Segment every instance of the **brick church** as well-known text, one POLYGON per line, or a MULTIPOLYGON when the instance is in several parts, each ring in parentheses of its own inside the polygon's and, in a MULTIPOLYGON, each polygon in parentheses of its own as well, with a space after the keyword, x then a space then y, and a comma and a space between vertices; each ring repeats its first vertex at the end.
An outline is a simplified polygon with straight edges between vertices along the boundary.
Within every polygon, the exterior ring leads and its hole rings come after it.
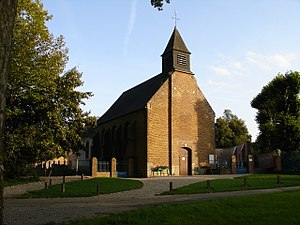
POLYGON ((125 162, 128 177, 148 177, 152 175, 153 168, 158 167, 167 167, 171 175, 190 175, 197 174, 200 168, 199 164, 209 160, 209 154, 214 154, 215 144, 215 140, 214 121, 215 115, 213 110, 198 86, 194 75, 190 69, 190 53, 176 27, 175 26, 169 41, 162 55, 162 72, 159 74, 139 84, 124 92, 103 115, 98 121, 95 135, 93 139, 93 155, 102 161, 109 161, 114 156, 118 162, 125 162))

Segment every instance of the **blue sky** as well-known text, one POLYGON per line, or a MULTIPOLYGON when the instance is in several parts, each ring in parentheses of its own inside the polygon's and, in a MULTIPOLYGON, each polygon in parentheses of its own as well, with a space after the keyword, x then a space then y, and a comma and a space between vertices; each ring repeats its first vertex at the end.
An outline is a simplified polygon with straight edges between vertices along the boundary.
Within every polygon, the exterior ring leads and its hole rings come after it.
POLYGON ((300 0, 171 0, 171 4, 165 4, 163 11, 159 11, 151 6, 149 0, 41 0, 45 9, 54 17, 48 24, 49 30, 56 36, 62 34, 65 38, 66 44, 69 49, 69 63, 66 70, 76 66, 83 74, 84 85, 80 90, 93 92, 95 96, 86 101, 85 110, 96 116, 100 116, 109 108, 122 92, 148 79, 161 72, 161 56, 166 46, 174 27, 174 10, 177 10, 177 27, 191 53, 191 68, 201 89, 216 113, 216 118, 222 116, 225 109, 229 109, 240 118, 244 120, 254 142, 258 132, 255 116, 256 112, 250 105, 251 100, 261 91, 262 87, 270 81, 279 73, 284 73, 290 70, 300 71, 300 0))

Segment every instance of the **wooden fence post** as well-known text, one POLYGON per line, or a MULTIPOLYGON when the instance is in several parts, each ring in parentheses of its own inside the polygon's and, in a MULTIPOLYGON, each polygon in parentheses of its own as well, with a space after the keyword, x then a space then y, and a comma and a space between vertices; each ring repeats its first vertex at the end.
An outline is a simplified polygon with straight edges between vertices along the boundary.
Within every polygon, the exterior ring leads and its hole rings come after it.
POLYGON ((247 183, 247 178, 245 177, 243 178, 243 182, 244 186, 243 184, 244 188, 246 188, 248 184, 247 183))
POLYGON ((280 176, 278 174, 276 179, 277 181, 277 186, 280 186, 280 176))
POLYGON ((206 188, 208 192, 211 192, 211 187, 210 180, 207 180, 207 187, 206 188))
POLYGON ((170 182, 169 185, 169 190, 170 192, 173 191, 173 182, 170 182))
POLYGON ((63 182, 61 188, 61 192, 64 193, 65 193, 65 183, 66 179, 64 175, 63 178, 63 182))

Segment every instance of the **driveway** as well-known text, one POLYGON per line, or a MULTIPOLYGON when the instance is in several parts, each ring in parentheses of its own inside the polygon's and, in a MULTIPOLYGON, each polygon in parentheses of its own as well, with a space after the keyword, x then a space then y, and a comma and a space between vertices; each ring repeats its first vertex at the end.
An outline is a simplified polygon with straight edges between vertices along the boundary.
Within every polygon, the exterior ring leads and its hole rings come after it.
POLYGON ((61 222, 83 218, 87 218, 115 213, 163 203, 176 203, 200 200, 229 197, 234 197, 248 195, 283 191, 290 190, 299 190, 300 187, 282 188, 258 190, 220 193, 195 194, 191 195, 177 195, 157 196, 154 195, 169 190, 169 182, 172 182, 174 188, 204 180, 222 178, 230 178, 233 176, 202 176, 180 177, 170 177, 148 178, 140 179, 144 184, 142 189, 128 191, 92 197, 80 198, 68 198, 46 199, 5 199, 4 221, 9 225, 30 225, 45 224, 51 222, 61 222))

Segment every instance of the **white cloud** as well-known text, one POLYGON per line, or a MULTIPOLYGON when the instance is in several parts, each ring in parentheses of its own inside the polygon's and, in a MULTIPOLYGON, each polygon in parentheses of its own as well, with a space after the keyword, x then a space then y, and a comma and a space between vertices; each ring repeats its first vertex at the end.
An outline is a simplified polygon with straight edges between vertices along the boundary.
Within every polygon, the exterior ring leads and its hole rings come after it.
POLYGON ((261 55, 254 52, 249 51, 247 52, 246 53, 246 58, 250 63, 255 65, 261 69, 266 71, 271 69, 270 65, 269 64, 266 56, 261 55))
POLYGON ((212 86, 214 86, 218 88, 233 88, 234 86, 234 84, 232 83, 227 82, 215 81, 210 79, 209 81, 208 79, 208 84, 212 86))
POLYGON ((220 59, 221 60, 220 64, 222 65, 218 66, 209 66, 210 69, 215 73, 222 76, 230 77, 235 76, 241 74, 242 71, 244 71, 244 66, 242 62, 235 59, 229 57, 221 53, 218 53, 217 55, 220 59))
POLYGON ((244 70, 244 67, 242 63, 238 61, 234 61, 233 63, 232 61, 232 67, 238 70, 244 70))
POLYGON ((132 0, 131 6, 130 15, 127 31, 125 38, 124 49, 124 53, 125 57, 127 55, 129 40, 135 24, 136 18, 136 10, 137 0, 132 0))
POLYGON ((249 51, 245 53, 247 61, 265 71, 268 71, 275 67, 278 67, 282 69, 290 69, 290 68, 297 57, 294 53, 286 53, 288 54, 277 53, 273 55, 265 55, 257 53, 250 51, 249 51))
POLYGON ((292 53, 288 53, 290 54, 276 54, 270 58, 272 62, 273 62, 279 65, 280 67, 285 68, 287 69, 291 67, 292 63, 296 58, 296 55, 292 53))
POLYGON ((217 74, 224 76, 230 76, 231 74, 231 73, 227 68, 223 67, 210 66, 211 71, 212 70, 217 74))

